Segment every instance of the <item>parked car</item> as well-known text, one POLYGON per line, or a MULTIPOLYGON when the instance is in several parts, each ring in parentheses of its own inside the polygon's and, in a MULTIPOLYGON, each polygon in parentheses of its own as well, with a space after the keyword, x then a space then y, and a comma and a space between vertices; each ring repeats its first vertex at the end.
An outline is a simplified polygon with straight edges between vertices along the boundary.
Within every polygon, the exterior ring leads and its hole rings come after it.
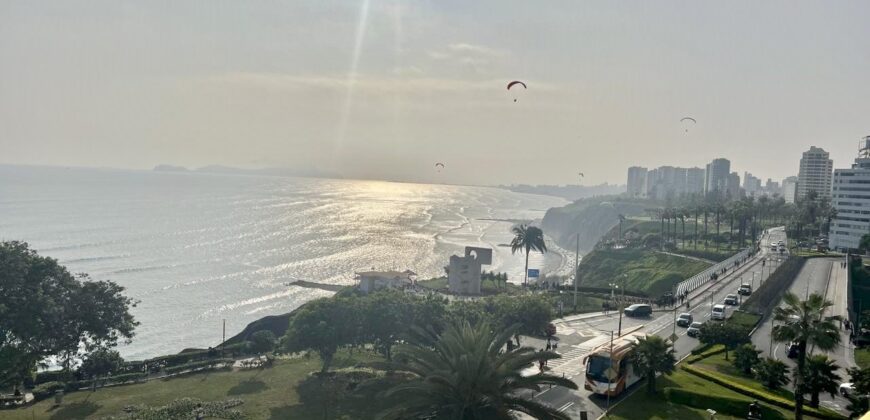
POLYGON ((687 335, 691 337, 697 337, 700 333, 700 329, 703 324, 704 323, 698 322, 692 322, 688 329, 687 330, 687 335))
POLYGON ((691 323, 692 325, 693 317, 690 313, 681 313, 678 317, 676 322, 677 326, 684 327, 688 327, 691 323))
POLYGON ((735 306, 739 304, 738 303, 739 299, 737 295, 733 294, 728 294, 724 300, 725 305, 735 306))
POLYGON ((848 397, 850 394, 854 393, 854 388, 853 383, 843 383, 839 385, 838 390, 840 395, 844 397, 848 397))
POLYGON ((741 284, 737 291, 738 295, 748 296, 751 295, 752 291, 752 287, 750 284, 744 283, 742 284, 741 284))
POLYGON ((651 315, 652 311, 652 307, 647 304, 633 304, 628 307, 623 311, 626 316, 638 317, 642 317, 651 315))
POLYGON ((791 343, 790 343, 786 350, 788 359, 789 358, 796 358, 798 355, 799 348, 799 344, 797 342, 793 342, 791 343))
POLYGON ((726 318, 726 306, 721 304, 718 304, 713 306, 711 315, 711 319, 716 320, 725 320, 726 318))

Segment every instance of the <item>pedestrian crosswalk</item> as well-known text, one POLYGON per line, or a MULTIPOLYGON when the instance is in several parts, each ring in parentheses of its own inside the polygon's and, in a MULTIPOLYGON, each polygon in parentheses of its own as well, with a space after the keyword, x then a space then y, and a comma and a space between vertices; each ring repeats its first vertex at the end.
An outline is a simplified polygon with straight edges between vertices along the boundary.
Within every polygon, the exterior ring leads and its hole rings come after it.
POLYGON ((583 362, 583 358, 589 354, 593 349, 609 341, 609 335, 599 335, 580 344, 570 346, 563 352, 561 348, 556 351, 563 357, 548 362, 551 373, 558 375, 563 375, 570 379, 583 373, 584 369, 583 362))

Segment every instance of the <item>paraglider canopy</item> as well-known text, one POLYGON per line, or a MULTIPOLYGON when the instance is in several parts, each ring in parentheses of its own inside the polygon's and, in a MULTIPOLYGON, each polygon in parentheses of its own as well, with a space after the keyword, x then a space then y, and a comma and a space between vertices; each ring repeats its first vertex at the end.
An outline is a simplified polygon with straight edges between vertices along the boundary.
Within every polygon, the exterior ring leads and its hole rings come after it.
POLYGON ((681 124, 685 127, 684 129, 687 134, 690 125, 692 125, 696 124, 696 120, 694 118, 690 117, 683 117, 680 121, 681 124))
POLYGON ((438 162, 436 164, 435 162, 435 167, 440 174, 441 169, 445 167, 444 163, 438 162))
MULTIPOLYGON (((510 82, 507 85, 507 90, 510 91, 514 86, 519 85, 523 87, 525 89, 527 89, 525 82, 515 80, 510 82)), ((513 101, 517 103, 517 99, 515 95, 513 101)))

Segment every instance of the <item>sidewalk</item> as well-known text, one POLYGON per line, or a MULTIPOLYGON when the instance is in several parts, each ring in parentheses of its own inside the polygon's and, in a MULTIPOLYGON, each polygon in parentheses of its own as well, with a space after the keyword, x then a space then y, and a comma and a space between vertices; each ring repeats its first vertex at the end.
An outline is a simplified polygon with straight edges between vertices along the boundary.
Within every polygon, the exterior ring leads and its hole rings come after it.
MULTIPOLYGON (((829 310, 829 315, 834 316, 839 316, 843 319, 848 319, 848 277, 847 268, 842 266, 841 261, 838 259, 832 261, 831 270, 825 298, 834 304, 829 310)), ((854 347, 850 341, 849 331, 841 327, 840 332, 841 342, 837 349, 831 352, 832 356, 836 359, 843 368, 857 367, 854 357, 854 347)))

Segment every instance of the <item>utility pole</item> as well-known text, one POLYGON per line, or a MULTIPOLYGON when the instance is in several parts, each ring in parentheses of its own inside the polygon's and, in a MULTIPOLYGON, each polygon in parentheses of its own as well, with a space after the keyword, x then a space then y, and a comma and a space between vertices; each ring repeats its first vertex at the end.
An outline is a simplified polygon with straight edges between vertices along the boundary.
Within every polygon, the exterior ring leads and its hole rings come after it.
POLYGON ((579 231, 576 235, 575 263, 574 278, 574 309, 576 313, 578 306, 577 298, 578 300, 578 294, 579 272, 579 231))
POLYGON ((226 319, 221 320, 224 322, 223 322, 222 334, 221 347, 222 349, 225 341, 226 325, 226 319))
POLYGON ((619 313, 618 336, 621 336, 621 332, 622 316, 624 301, 626 283, 625 280, 625 276, 623 276, 622 295, 620 300, 619 309, 619 313))
MULTIPOLYGON (((673 333, 672 337, 676 337, 676 313, 677 307, 676 300, 674 301, 673 310, 673 333)), ((675 286, 676 285, 672 286, 672 299, 676 299, 675 292, 675 286)))
MULTIPOLYGON (((609 417, 610 398, 611 382, 610 384, 611 379, 608 377, 607 401, 605 413, 609 417)), ((613 369, 613 340, 614 338, 613 331, 611 331, 610 346, 610 364, 609 369, 613 369)))

